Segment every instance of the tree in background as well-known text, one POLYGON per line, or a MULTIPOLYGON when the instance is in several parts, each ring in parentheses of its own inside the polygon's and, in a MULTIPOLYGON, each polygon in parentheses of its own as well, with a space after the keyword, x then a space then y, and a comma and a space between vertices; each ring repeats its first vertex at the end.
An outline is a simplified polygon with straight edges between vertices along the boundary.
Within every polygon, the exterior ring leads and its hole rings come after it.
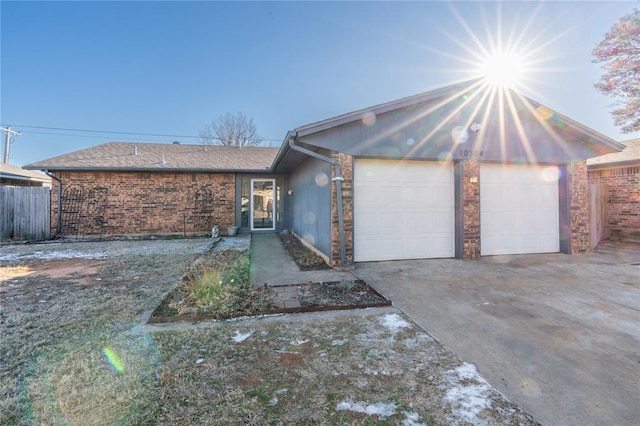
POLYGON ((612 112, 616 125, 621 127, 621 132, 628 133, 640 131, 640 9, 634 9, 632 12, 622 17, 605 36, 604 40, 596 45, 592 53, 596 58, 593 62, 602 64, 606 72, 595 86, 601 93, 616 98, 615 108, 612 112))
POLYGON ((227 113, 218 117, 208 125, 201 129, 199 135, 203 143, 228 146, 258 146, 263 140, 259 135, 255 124, 252 118, 247 117, 244 113, 239 112, 235 114, 227 113))

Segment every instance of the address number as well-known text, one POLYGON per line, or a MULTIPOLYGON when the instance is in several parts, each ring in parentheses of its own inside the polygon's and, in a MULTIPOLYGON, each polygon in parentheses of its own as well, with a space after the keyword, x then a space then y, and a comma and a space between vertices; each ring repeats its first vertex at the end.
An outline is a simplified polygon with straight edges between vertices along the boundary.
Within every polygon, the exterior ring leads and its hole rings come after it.
POLYGON ((470 150, 462 149, 458 152, 460 156, 466 158, 482 158, 484 154, 484 150, 470 150))

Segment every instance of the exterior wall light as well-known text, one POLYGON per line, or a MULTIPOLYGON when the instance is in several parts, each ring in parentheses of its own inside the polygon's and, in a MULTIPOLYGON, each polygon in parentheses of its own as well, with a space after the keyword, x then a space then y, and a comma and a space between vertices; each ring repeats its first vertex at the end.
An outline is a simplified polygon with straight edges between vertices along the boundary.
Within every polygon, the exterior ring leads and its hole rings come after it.
POLYGON ((469 178, 469 182, 472 183, 478 183, 478 177, 476 176, 472 176, 470 177, 469 178))

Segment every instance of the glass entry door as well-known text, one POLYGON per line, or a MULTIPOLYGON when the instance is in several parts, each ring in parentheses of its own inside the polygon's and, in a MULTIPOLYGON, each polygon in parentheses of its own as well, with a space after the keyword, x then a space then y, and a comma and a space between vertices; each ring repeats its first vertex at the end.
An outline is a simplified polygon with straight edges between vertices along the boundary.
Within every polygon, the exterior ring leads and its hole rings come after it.
POLYGON ((275 179, 251 179, 251 216, 250 218, 251 230, 275 230, 275 225, 275 179))

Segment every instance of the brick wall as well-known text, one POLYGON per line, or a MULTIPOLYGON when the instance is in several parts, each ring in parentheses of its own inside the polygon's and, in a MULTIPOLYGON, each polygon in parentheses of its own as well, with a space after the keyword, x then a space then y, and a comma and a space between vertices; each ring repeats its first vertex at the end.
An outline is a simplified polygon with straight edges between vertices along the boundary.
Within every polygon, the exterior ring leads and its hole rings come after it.
MULTIPOLYGON (((345 251, 346 259, 349 264, 353 264, 353 157, 345 153, 332 152, 332 158, 339 161, 343 180, 342 185, 343 215, 345 238, 345 251)), ((340 248, 339 227, 337 203, 336 186, 339 182, 332 180, 331 209, 331 262, 332 266, 341 266, 340 248)), ((335 178, 335 168, 332 166, 332 178, 335 178)))
MULTIPOLYGON (((235 175, 231 173, 224 174, 200 173, 106 172, 58 172, 53 174, 62 181, 62 200, 61 235, 71 236, 129 234, 171 234, 176 233, 190 235, 210 232, 213 224, 221 225, 221 232, 226 232, 226 228, 235 224, 235 175)), ((52 231, 54 233, 57 219, 58 191, 54 181, 52 196, 52 231)))
POLYGON ((463 206, 462 217, 462 235, 463 243, 462 258, 475 260, 480 258, 481 249, 480 226, 480 163, 476 160, 465 160, 461 162, 462 166, 462 202, 463 206), (478 177, 478 181, 474 183, 469 181, 472 176, 478 177))
POLYGON ((590 248, 589 241, 589 210, 588 189, 587 170, 586 161, 572 162, 567 167, 569 183, 570 211, 570 219, 571 233, 569 250, 569 254, 583 253, 588 252, 590 248))
POLYGON ((614 240, 640 241, 640 166, 624 167, 600 170, 592 170, 588 172, 588 177, 589 183, 606 183, 609 189, 608 212, 608 222, 610 233, 610 238, 614 240))

